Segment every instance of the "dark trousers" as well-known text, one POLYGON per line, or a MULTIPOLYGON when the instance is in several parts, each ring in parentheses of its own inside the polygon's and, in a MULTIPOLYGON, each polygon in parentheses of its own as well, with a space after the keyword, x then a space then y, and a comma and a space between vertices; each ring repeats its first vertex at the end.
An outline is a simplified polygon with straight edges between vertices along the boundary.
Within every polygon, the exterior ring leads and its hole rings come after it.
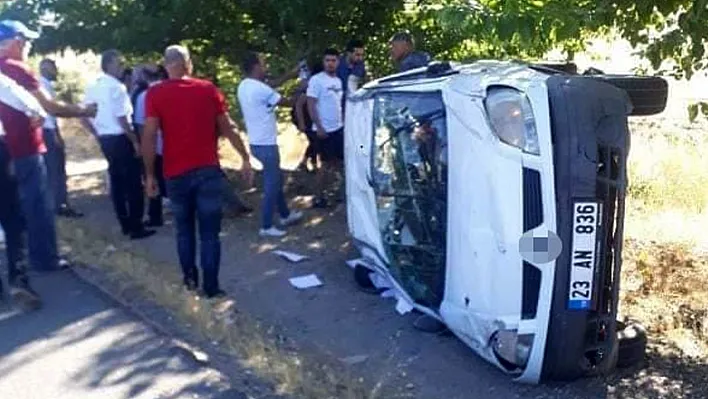
POLYGON ((47 151, 44 155, 44 159, 47 169, 47 175, 50 194, 53 195, 54 204, 57 209, 68 204, 67 176, 66 173, 66 156, 65 149, 61 141, 60 132, 56 129, 43 129, 44 139, 47 147, 47 151))
POLYGON ((163 157, 160 155, 156 155, 155 160, 155 174, 159 189, 159 196, 156 198, 150 198, 148 206, 148 215, 151 223, 163 224, 163 209, 162 200, 166 195, 166 188, 163 170, 163 157))
POLYGON ((28 233, 29 258, 32 266, 37 270, 46 271, 56 270, 59 263, 56 232, 54 205, 53 197, 49 190, 47 178, 47 171, 43 155, 37 154, 13 159, 12 164, 16 181, 17 181, 21 213, 28 233))
POLYGON ((6 253, 8 264, 8 279, 11 284, 16 283, 27 282, 27 278, 26 269, 27 269, 26 258, 27 246, 25 226, 20 207, 18 187, 15 177, 11 171, 10 160, 4 140, 0 139, 0 224, 4 232, 5 238, 6 253))
POLYGON ((177 242, 178 253, 185 283, 194 282, 198 284, 199 278, 196 263, 196 235, 198 222, 200 250, 200 264, 203 274, 203 290, 208 295, 213 295, 220 290, 218 278, 220 266, 221 250, 220 236, 222 215, 222 205, 225 180, 219 167, 209 167, 191 171, 175 178, 168 179, 166 183, 176 226, 177 242))
POLYGON ((141 164, 132 144, 125 134, 120 135, 100 136, 99 140, 102 151, 108 162, 111 191, 111 196, 117 218, 125 234, 141 231, 144 227, 142 219, 145 205, 141 172, 141 164))

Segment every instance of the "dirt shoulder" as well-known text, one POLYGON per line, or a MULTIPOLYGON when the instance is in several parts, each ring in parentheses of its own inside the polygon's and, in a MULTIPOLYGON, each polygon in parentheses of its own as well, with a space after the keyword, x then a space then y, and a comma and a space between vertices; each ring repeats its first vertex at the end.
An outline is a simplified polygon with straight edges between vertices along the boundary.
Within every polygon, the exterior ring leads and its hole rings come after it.
MULTIPOLYGON (((232 337, 244 331, 243 340, 256 342, 264 356, 272 356, 269 367, 254 365, 254 359, 241 359, 255 370, 282 384, 281 389, 302 397, 311 396, 315 384, 340 385, 345 397, 490 398, 504 397, 575 398, 624 397, 664 397, 668 388, 678 386, 682 393, 673 397, 700 397, 706 374, 701 371, 702 362, 684 357, 669 345, 653 341, 648 367, 642 370, 628 370, 606 379, 588 379, 569 384, 555 384, 536 387, 518 385, 479 358, 455 337, 427 335, 412 328, 413 315, 401 316, 396 313, 394 302, 359 291, 344 261, 357 256, 347 238, 344 207, 327 211, 306 210, 306 222, 293 228, 284 240, 265 240, 257 237, 258 214, 236 219, 227 219, 224 224, 221 282, 233 300, 235 312, 258 326, 257 331, 238 323, 229 325, 232 337), (289 285, 288 278, 315 272, 324 283, 323 287, 299 292, 289 285), (275 249, 290 250, 310 256, 310 261, 295 265, 287 262, 269 252, 275 249), (321 365, 327 371, 318 376, 311 375, 305 366, 321 365), (289 369, 269 375, 268 367, 289 369), (309 359, 300 365, 294 359, 309 359)), ((179 279, 173 228, 169 223, 152 239, 140 243, 126 242, 115 225, 110 203, 102 190, 102 174, 74 177, 75 203, 87 213, 87 218, 77 223, 62 223, 62 237, 78 255, 85 257, 89 253, 108 269, 131 265, 136 281, 147 278, 153 287, 160 278, 173 288, 163 295, 180 298, 187 295, 177 287, 179 279), (119 257, 121 252, 129 253, 129 258, 119 257)), ((301 175, 289 178, 288 196, 296 208, 308 205, 307 185, 292 183, 307 181, 311 176, 301 175)), ((243 194, 244 199, 252 205, 258 205, 260 191, 243 194)), ((213 319, 196 317, 194 323, 213 324, 213 319)))

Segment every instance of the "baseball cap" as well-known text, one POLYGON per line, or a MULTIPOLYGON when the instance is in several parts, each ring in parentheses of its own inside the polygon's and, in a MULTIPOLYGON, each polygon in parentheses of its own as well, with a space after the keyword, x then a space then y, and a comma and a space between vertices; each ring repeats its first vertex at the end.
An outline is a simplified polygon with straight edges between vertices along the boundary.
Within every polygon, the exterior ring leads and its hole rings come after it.
POLYGON ((26 25, 19 21, 13 20, 2 20, 0 23, 0 41, 11 39, 18 37, 23 37, 29 40, 37 39, 39 37, 39 33, 28 28, 26 25))

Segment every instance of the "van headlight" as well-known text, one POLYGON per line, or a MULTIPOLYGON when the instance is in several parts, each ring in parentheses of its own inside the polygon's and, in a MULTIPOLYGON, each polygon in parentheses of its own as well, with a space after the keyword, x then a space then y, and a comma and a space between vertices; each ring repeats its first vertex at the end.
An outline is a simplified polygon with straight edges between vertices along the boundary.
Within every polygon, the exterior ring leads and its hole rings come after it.
POLYGON ((485 102, 486 111, 493 131, 502 142, 520 149, 526 153, 540 156, 540 149, 533 110, 527 96, 518 90, 506 87, 489 87, 485 102))

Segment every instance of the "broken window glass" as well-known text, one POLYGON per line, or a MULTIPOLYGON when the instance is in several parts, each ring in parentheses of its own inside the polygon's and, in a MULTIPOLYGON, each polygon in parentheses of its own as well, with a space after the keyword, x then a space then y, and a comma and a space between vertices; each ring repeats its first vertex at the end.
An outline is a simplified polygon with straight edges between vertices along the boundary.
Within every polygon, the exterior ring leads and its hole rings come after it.
POLYGON ((374 120, 374 147, 372 165, 373 183, 376 194, 379 223, 391 273, 414 300, 424 306, 437 307, 441 303, 444 289, 446 257, 447 203, 447 133, 444 104, 440 92, 416 93, 392 93, 379 94, 375 99, 374 120))

